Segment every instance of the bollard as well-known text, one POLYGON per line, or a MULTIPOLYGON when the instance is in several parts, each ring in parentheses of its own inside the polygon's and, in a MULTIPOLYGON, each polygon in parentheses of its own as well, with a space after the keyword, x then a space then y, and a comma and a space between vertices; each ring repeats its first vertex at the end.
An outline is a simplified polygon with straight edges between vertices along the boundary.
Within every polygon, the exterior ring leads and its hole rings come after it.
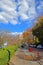
POLYGON ((32 46, 31 48, 30 46, 29 51, 32 52, 33 50, 32 46))

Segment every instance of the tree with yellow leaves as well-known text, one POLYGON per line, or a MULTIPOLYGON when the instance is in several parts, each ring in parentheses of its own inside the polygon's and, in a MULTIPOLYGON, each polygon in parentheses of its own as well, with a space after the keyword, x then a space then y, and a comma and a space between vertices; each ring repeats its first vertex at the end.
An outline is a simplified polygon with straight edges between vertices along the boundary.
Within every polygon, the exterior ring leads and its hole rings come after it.
POLYGON ((32 29, 27 29, 23 34, 23 39, 25 43, 32 44, 33 42, 33 40, 32 29))

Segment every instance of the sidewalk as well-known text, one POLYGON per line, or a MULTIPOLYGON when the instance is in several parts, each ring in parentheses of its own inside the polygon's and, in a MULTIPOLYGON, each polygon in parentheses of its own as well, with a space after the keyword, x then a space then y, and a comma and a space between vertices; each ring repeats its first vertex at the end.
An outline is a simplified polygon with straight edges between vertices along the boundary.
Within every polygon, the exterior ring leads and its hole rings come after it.
MULTIPOLYGON (((32 54, 27 51, 29 50, 26 50, 18 49, 14 55, 11 59, 9 63, 11 65, 40 65, 40 63, 39 63, 36 61, 32 61, 21 59, 19 56, 18 58, 18 54, 21 54, 30 55, 32 54), (28 52, 28 53, 27 54, 27 52, 28 52)), ((43 65, 43 63, 41 63, 41 65, 43 65)))

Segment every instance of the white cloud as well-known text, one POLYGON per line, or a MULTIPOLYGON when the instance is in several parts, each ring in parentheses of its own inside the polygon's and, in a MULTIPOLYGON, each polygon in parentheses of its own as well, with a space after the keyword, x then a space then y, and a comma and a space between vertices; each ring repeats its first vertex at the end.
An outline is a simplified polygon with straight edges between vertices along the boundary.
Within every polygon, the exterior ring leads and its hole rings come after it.
POLYGON ((0 0, 0 7, 2 10, 2 12, 0 12, 0 22, 7 23, 9 22, 15 25, 20 23, 18 22, 17 18, 17 15, 18 17, 16 10, 15 11, 16 7, 16 3, 14 2, 13 4, 12 0, 0 0))
POLYGON ((0 19, 3 19, 3 17, 4 16, 0 15, 0 19))
POLYGON ((43 1, 40 1, 40 4, 37 8, 39 13, 43 13, 43 1))
POLYGON ((19 14, 23 20, 29 19, 33 17, 34 16, 36 16, 35 5, 35 1, 33 0, 34 1, 30 0, 29 1, 27 0, 21 0, 23 1, 18 4, 21 4, 19 8, 19 14))
POLYGON ((15 20, 11 20, 10 23, 14 25, 18 24, 19 23, 15 20))
MULTIPOLYGON (((9 23, 10 22, 11 24, 16 25, 16 24, 20 24, 18 20, 18 16, 20 16, 22 20, 27 20, 27 19, 34 19, 35 17, 37 17, 37 13, 35 8, 35 0, 18 0, 18 3, 12 0, 0 0, 0 10, 2 10, 2 11, 0 11, 0 22, 3 22, 3 23, 9 23), (18 12, 16 11, 17 8, 18 7, 18 12), (19 7, 18 6, 19 6, 19 7)), ((41 11, 42 12, 43 3, 42 2, 40 2, 40 6, 37 7, 39 11, 41 11)))
POLYGON ((4 18, 1 14, 0 16, 0 22, 4 23, 8 23, 8 22, 5 17, 4 18))
POLYGON ((11 32, 9 33, 6 34, 13 35, 22 35, 23 32, 11 32))

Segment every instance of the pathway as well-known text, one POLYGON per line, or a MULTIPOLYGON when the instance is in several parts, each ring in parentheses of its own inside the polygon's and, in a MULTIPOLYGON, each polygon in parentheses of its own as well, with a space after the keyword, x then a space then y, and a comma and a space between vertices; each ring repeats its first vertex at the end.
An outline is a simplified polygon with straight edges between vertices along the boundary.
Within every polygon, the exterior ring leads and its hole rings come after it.
POLYGON ((31 55, 35 55, 33 53, 29 53, 29 51, 25 49, 18 49, 14 55, 11 59, 9 64, 12 65, 43 65, 43 60, 39 61, 32 61, 21 59, 19 56, 18 58, 18 54, 22 55, 20 54, 31 55))

